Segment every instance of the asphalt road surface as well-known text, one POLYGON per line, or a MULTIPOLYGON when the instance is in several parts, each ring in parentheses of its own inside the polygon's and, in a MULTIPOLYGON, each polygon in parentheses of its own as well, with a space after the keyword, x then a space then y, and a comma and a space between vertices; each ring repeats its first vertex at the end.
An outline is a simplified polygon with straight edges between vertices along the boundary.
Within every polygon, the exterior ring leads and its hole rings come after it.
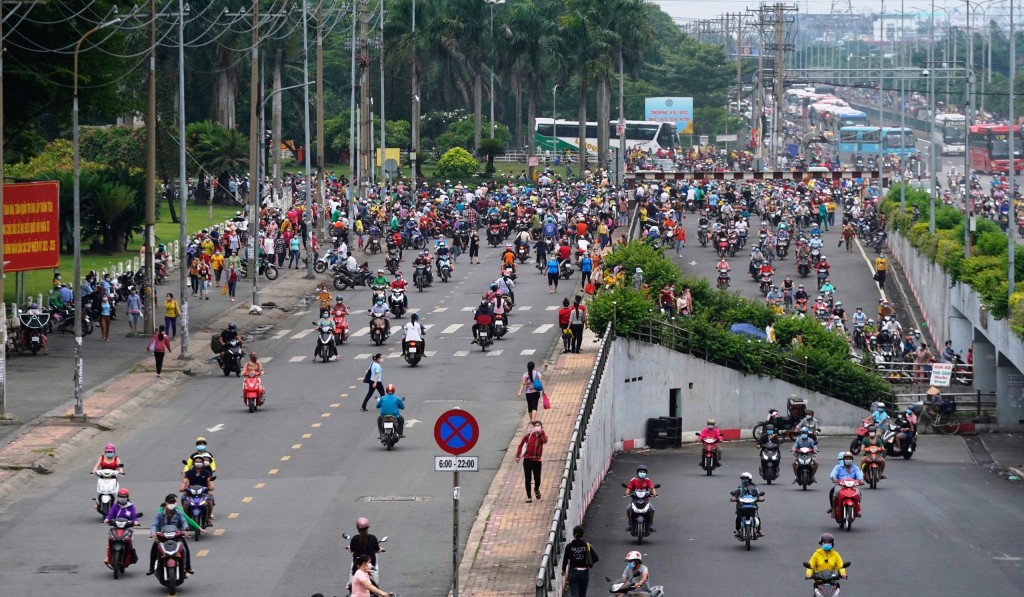
MULTIPOLYGON (((77 460, 41 481, 32 494, 6 508, 0 516, 0 584, 5 594, 29 597, 60 594, 103 595, 113 590, 134 596, 167 594, 154 578, 145 577, 145 563, 129 568, 126 577, 115 582, 103 562, 107 530, 92 507, 95 481, 88 473, 104 442, 115 440, 129 473, 125 481, 149 526, 164 495, 178 489, 182 459, 191 453, 195 436, 206 436, 217 463, 215 534, 191 545, 195 574, 180 588, 185 595, 253 596, 343 595, 351 560, 340 533, 354 530, 356 517, 368 516, 376 536, 391 536, 380 559, 383 588, 409 595, 446 596, 451 582, 452 477, 433 471, 433 456, 441 454, 431 434, 438 414, 455 407, 467 409, 481 424, 481 440, 471 454, 479 456, 481 473, 462 473, 460 544, 464 545, 476 513, 525 408, 525 400, 514 397, 527 360, 544 361, 558 332, 555 308, 574 288, 565 282, 554 296, 531 262, 522 267, 509 334, 484 353, 471 342, 472 313, 488 283, 498 275, 498 250, 485 248, 481 266, 460 258, 453 281, 410 293, 410 307, 418 310, 427 329, 427 358, 412 369, 400 357, 400 333, 393 334, 380 350, 367 335, 368 318, 357 312, 370 306, 368 290, 343 292, 350 307, 351 341, 342 346, 340 362, 313 363, 313 311, 297 312, 252 345, 267 366, 268 403, 256 414, 248 414, 241 401, 241 380, 211 372, 185 382, 177 393, 145 405, 137 413, 137 426, 130 433, 101 435, 77 460), (374 414, 358 410, 367 387, 361 381, 373 353, 385 352, 384 383, 394 383, 406 400, 407 437, 390 453, 378 442, 374 414)), ((142 562, 149 556, 145 532, 137 535, 142 562)))
POLYGON ((591 576, 591 593, 602 594, 606 577, 620 577, 626 553, 639 548, 651 570, 651 585, 665 585, 666 595, 733 595, 763 592, 786 595, 812 594, 810 583, 802 582, 804 563, 816 549, 819 534, 831 531, 836 537, 835 549, 852 564, 843 594, 913 594, 951 597, 976 593, 982 585, 988 594, 1017 594, 1024 579, 1024 542, 1019 532, 1024 526, 1024 515, 1017 506, 1022 498, 1021 489, 974 463, 961 438, 926 436, 919 441, 919 452, 909 461, 890 459, 884 479, 877 490, 863 488, 863 518, 856 520, 851 532, 842 531, 826 513, 829 474, 837 451, 849 443, 847 438, 823 438, 818 482, 805 491, 793 484, 789 460, 775 485, 759 484, 766 497, 759 510, 765 536, 753 543, 750 553, 733 537, 734 509, 728 494, 738 485, 740 472, 750 471, 758 482, 758 452, 752 442, 725 444, 722 467, 709 479, 700 468, 698 448, 691 445, 680 450, 619 454, 586 515, 587 537, 601 557, 591 576), (628 503, 619 484, 629 480, 640 462, 649 466, 651 479, 662 485, 655 500, 657 529, 641 547, 626 531, 625 512, 628 503))

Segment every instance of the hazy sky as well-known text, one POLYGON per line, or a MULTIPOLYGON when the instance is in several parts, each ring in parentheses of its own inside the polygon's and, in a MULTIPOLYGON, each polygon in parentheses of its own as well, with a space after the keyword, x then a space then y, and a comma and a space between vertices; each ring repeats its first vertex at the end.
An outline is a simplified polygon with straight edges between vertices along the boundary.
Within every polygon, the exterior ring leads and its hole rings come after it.
MULTIPOLYGON (((748 8, 755 9, 761 2, 757 0, 716 0, 712 2, 704 2, 693 0, 650 0, 661 6, 663 10, 675 18, 685 20, 715 18, 727 12, 742 12, 748 8)), ((790 0, 787 4, 798 4, 800 13, 827 14, 832 6, 832 0, 801 0, 797 2, 790 0)), ((863 13, 876 13, 880 11, 881 1, 851 0, 854 12, 863 13)), ((903 5, 907 13, 914 12, 912 6, 926 8, 931 6, 931 0, 904 0, 903 5)), ((947 0, 937 0, 935 6, 953 9, 958 7, 962 11, 965 3, 947 0)), ((901 4, 899 0, 889 0, 884 3, 886 13, 899 13, 901 4)), ((992 7, 987 11, 999 10, 994 2, 992 7)), ((941 10, 936 10, 937 14, 942 14, 941 10)), ((765 3, 775 3, 772 0, 765 3)))

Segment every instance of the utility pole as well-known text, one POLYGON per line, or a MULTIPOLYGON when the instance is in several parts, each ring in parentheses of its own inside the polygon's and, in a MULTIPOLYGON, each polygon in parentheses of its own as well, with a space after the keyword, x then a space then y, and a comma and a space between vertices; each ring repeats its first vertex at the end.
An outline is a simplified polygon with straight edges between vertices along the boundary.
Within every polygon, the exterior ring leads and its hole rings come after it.
POLYGON ((369 64, 368 27, 369 12, 367 8, 367 0, 359 0, 359 48, 358 52, 359 84, 358 90, 359 96, 359 154, 360 192, 364 199, 368 190, 367 182, 371 179, 371 174, 374 168, 370 149, 371 141, 371 116, 369 92, 369 64))
POLYGON ((783 101, 783 92, 784 68, 786 52, 793 50, 793 45, 787 42, 787 26, 793 23, 796 19, 786 14, 796 12, 797 8, 788 6, 782 3, 776 3, 767 9, 770 14, 773 28, 773 42, 768 49, 774 52, 773 75, 773 98, 771 144, 771 157, 773 164, 777 164, 777 160, 780 154, 779 131, 783 101))
POLYGON ((259 306, 259 276, 257 255, 258 253, 259 209, 261 182, 258 177, 260 154, 260 142, 263 133, 259 129, 259 108, 260 104, 259 91, 260 82, 259 45, 260 40, 259 27, 259 0, 253 0, 252 9, 252 36, 250 52, 250 105, 249 146, 250 194, 252 200, 248 217, 248 272, 253 281, 252 306, 259 306))
MULTIPOLYGON (((318 180, 317 191, 317 198, 323 211, 325 203, 325 152, 324 129, 324 93, 323 82, 324 78, 323 59, 323 0, 318 0, 316 10, 316 76, 316 140, 318 180)), ((320 215, 321 229, 326 237, 329 215, 325 211, 320 215)))
POLYGON ((737 13, 734 15, 736 24, 736 65, 737 87, 737 112, 742 115, 741 103, 742 97, 742 46, 743 24, 743 13, 737 13))
POLYGON ((144 267, 145 272, 142 291, 143 311, 143 333, 150 335, 155 332, 156 306, 154 258, 154 237, 156 194, 156 142, 158 133, 156 122, 156 76, 155 72, 156 52, 156 23, 157 17, 155 0, 149 0, 149 38, 150 46, 147 85, 147 110, 146 127, 147 131, 145 196, 144 267))
MULTIPOLYGON (((411 24, 412 46, 412 67, 411 71, 412 99, 411 113, 412 131, 410 154, 412 187, 414 195, 418 186, 417 171, 418 129, 420 108, 419 95, 418 50, 416 36, 416 0, 412 0, 411 24)), ((533 167, 530 165, 530 180, 532 180, 533 167)))
POLYGON ((758 17, 757 26, 758 34, 757 38, 758 44, 758 60, 752 99, 751 124, 752 140, 755 144, 755 170, 759 171, 763 170, 764 150, 764 129, 764 57, 765 45, 764 40, 765 32, 767 7, 763 5, 757 9, 747 9, 748 12, 756 12, 758 17))

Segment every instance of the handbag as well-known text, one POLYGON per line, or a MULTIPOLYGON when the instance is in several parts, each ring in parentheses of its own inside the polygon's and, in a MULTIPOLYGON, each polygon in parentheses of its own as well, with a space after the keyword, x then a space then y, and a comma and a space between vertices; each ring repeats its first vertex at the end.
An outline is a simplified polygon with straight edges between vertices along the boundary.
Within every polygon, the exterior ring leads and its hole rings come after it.
POLYGON ((534 373, 533 380, 533 386, 536 391, 541 391, 543 390, 543 386, 541 381, 539 377, 535 374, 534 373))
POLYGON ((156 351, 157 343, 156 338, 152 339, 147 348, 148 353, 149 352, 154 352, 156 351))
POLYGON ((363 379, 363 383, 367 383, 368 384, 372 383, 371 373, 371 369, 369 366, 365 374, 363 379))
POLYGON ((542 400, 543 408, 546 410, 551 408, 551 403, 549 398, 547 394, 543 392, 542 396, 542 400))
POLYGON ((223 289, 221 291, 221 295, 227 295, 228 293, 228 288, 226 284, 220 287, 223 289))

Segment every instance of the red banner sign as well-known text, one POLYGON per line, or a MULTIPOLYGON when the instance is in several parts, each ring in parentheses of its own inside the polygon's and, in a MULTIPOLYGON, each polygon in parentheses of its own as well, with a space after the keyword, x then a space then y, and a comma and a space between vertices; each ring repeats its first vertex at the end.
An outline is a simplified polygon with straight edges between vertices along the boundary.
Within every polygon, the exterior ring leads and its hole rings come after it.
POLYGON ((3 268, 5 272, 15 272, 55 268, 59 267, 59 184, 55 181, 43 182, 4 184, 3 197, 3 260, 10 262, 3 268))

